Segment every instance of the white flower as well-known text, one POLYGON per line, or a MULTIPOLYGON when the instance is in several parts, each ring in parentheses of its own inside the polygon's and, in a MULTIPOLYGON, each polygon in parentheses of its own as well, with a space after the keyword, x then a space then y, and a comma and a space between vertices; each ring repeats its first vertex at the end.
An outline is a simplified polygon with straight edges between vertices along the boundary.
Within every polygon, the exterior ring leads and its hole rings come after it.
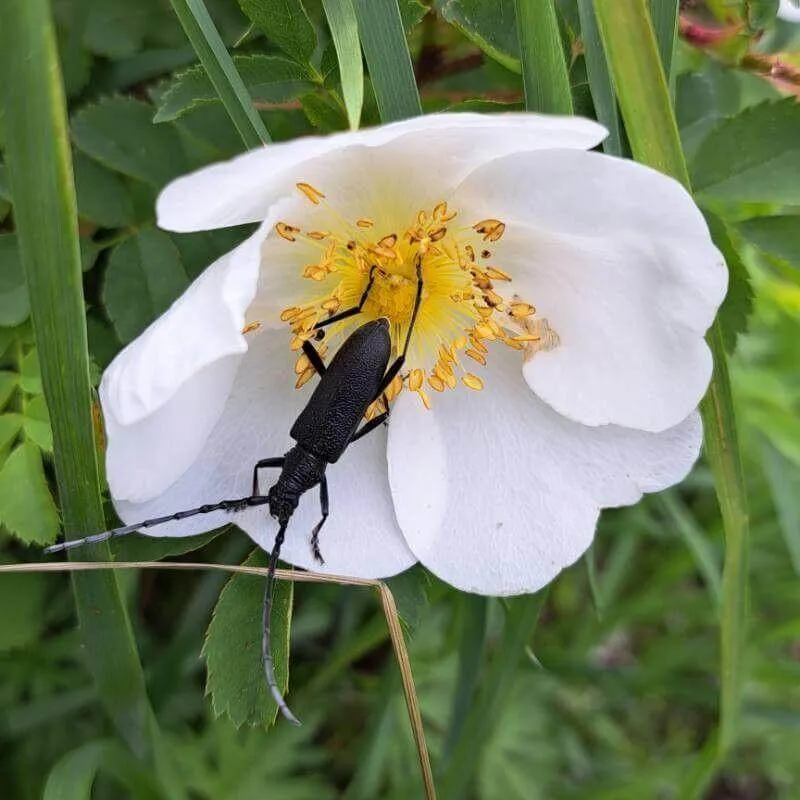
POLYGON ((800 22, 800 6, 790 0, 780 0, 779 9, 777 13, 778 17, 786 21, 795 23, 800 22))
MULTIPOLYGON (((311 392, 293 385, 316 379, 296 350, 314 320, 358 301, 372 264, 380 267, 363 313, 325 338, 331 348, 366 318, 389 317, 395 347, 407 328, 415 285, 414 259, 422 254, 423 300, 402 392, 393 400, 391 422, 358 442, 328 471, 332 512, 320 536, 327 571, 363 577, 388 577, 418 562, 463 590, 497 595, 536 591, 579 557, 591 543, 600 509, 631 504, 684 478, 699 454, 702 427, 695 409, 709 382, 712 362, 703 338, 725 293, 727 272, 698 209, 678 182, 632 162, 586 152, 605 136, 604 128, 588 120, 530 115, 445 114, 429 116, 370 130, 272 145, 177 180, 161 193, 157 209, 160 226, 182 232, 260 221, 259 231, 208 268, 176 303, 118 356, 105 373, 100 390, 108 433, 107 474, 116 509, 127 523, 250 493, 252 468, 257 459, 284 454, 294 443, 287 432, 311 392)), ((298 566, 316 569, 307 538, 320 513, 316 492, 307 493, 292 520, 281 557, 298 566)), ((260 545, 270 550, 277 526, 262 507, 240 514, 235 520, 260 545)), ((183 536, 207 530, 231 519, 221 512, 150 530, 155 535, 183 536)))

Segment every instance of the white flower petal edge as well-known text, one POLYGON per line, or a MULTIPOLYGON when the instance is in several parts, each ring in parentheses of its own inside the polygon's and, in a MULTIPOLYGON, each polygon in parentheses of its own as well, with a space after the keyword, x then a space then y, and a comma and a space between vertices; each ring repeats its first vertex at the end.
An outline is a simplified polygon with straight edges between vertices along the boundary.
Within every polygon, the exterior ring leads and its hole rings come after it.
POLYGON ((658 491, 682 480, 697 458, 703 433, 697 413, 666 432, 655 434, 613 426, 587 427, 563 418, 535 397, 518 374, 514 354, 496 346, 490 355, 484 391, 470 395, 468 403, 454 392, 436 395, 432 412, 420 413, 418 399, 405 392, 397 399, 390 428, 388 456, 389 478, 398 520, 411 550, 424 565, 449 584, 466 591, 491 595, 506 595, 537 591, 585 552, 592 541, 600 508, 634 504, 644 492, 658 491))
POLYGON ((376 128, 319 137, 307 137, 254 150, 224 163, 211 166, 176 180, 164 189, 157 201, 158 224, 165 229, 189 232, 264 220, 276 198, 293 191, 296 181, 308 179, 300 175, 304 163, 323 157, 335 158, 338 151, 356 147, 378 148, 402 138, 405 156, 411 161, 418 154, 434 155, 448 164, 455 179, 459 179, 475 166, 491 158, 515 151, 557 147, 587 149, 599 143, 608 134, 603 127, 587 119, 518 113, 492 115, 455 113, 428 115, 376 128))
POLYGON ((800 22, 800 6, 795 5, 788 0, 780 0, 780 4, 777 16, 785 21, 796 23, 800 22))
MULTIPOLYGON (((225 408, 194 462, 181 478, 153 500, 136 504, 113 496, 118 515, 128 524, 225 499, 250 495, 253 466, 259 459, 282 455, 293 444, 288 433, 292 423, 310 395, 313 385, 295 392, 284 378, 292 373, 293 354, 289 351, 282 333, 267 330, 253 338, 231 388, 225 408)), ((323 567, 313 560, 309 546, 310 531, 320 518, 319 494, 316 490, 304 495, 291 521, 281 553, 281 559, 311 570, 368 578, 393 576, 416 562, 397 526, 388 485, 386 462, 386 434, 378 430, 352 446, 328 472, 330 495, 330 515, 320 534, 320 546, 327 563, 323 567)), ((266 507, 258 507, 232 516, 223 512, 201 515, 143 531, 152 536, 190 536, 233 521, 267 552, 272 549, 277 528, 266 507)), ((261 470, 260 479, 262 493, 277 479, 278 470, 261 470)), ((165 450, 162 428, 160 448, 154 448, 151 461, 158 460, 157 449, 165 450)))
POLYGON ((697 405, 707 387, 713 362, 703 337, 723 299, 727 285, 727 270, 722 256, 712 242, 704 219, 686 191, 674 180, 634 162, 578 151, 555 150, 509 156, 476 169, 456 191, 453 202, 470 211, 470 215, 495 217, 507 223, 505 237, 494 247, 497 264, 514 276, 508 288, 536 306, 538 316, 546 318, 559 337, 560 345, 549 352, 539 352, 525 364, 524 375, 533 390, 559 413, 587 425, 615 424, 654 432, 666 430, 686 418, 697 405))

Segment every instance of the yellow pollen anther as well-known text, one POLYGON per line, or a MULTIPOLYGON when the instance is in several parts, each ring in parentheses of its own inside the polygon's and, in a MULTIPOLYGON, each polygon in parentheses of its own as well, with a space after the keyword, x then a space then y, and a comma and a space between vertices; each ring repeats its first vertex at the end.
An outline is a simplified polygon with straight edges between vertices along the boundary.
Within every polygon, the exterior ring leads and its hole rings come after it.
POLYGON ((453 340, 453 346, 457 349, 462 349, 466 347, 467 343, 467 338, 462 335, 453 340))
POLYGON ((506 281, 512 281, 511 276, 507 273, 495 267, 487 267, 485 270, 485 274, 490 278, 497 280, 506 281))
POLYGON ((484 323, 480 323, 475 326, 475 331, 478 336, 483 339, 494 340, 496 339, 495 333, 489 325, 484 323))
POLYGON ((275 224, 275 229, 279 236, 290 242, 294 242, 296 239, 296 234, 300 232, 300 228, 288 224, 283 222, 279 222, 275 224))
POLYGON ((241 332, 243 336, 244 335, 261 328, 261 322, 257 321, 253 321, 245 325, 241 332))
POLYGON ((491 258, 492 254, 488 249, 484 249, 481 253, 481 258, 486 259, 487 259, 491 258))
POLYGON ((325 198, 324 194, 309 184, 302 182, 296 184, 296 188, 308 198, 314 205, 318 205, 321 199, 325 198))
POLYGON ((285 309, 281 312, 280 317, 281 321, 287 322, 292 321, 295 317, 301 313, 301 309, 296 307, 290 307, 285 309))
POLYGON ((476 223, 473 227, 474 230, 483 236, 484 241, 496 242, 501 238, 505 230, 505 224, 499 220, 491 219, 487 219, 476 223))
POLYGON ((531 315, 535 313, 535 307, 527 303, 519 301, 515 301, 511 303, 510 310, 510 314, 516 318, 523 318, 531 315))
POLYGON ((422 386, 424 375, 422 370, 417 368, 411 371, 408 378, 408 388, 413 391, 418 391, 422 386))
POLYGON ((316 373, 312 366, 303 372, 298 378, 295 385, 295 389, 299 389, 313 377, 316 373))
POLYGON ((365 218, 361 218, 356 221, 357 228, 365 229, 369 229, 373 227, 375 223, 371 219, 365 218))
POLYGON ((327 231, 312 231, 307 234, 309 238, 316 240, 323 240, 327 238, 331 233, 327 231))
POLYGON ((379 248, 385 248, 390 250, 397 244, 398 238, 396 234, 390 234, 380 239, 377 244, 379 248))
POLYGON ((311 367, 310 361, 304 352, 298 359, 295 364, 294 369, 295 374, 299 375, 311 367))
POLYGON ((469 244, 465 246, 465 252, 469 261, 474 263, 476 259, 475 260, 475 255, 474 248, 469 244))
POLYGON ((517 335, 512 337, 512 341, 525 343, 526 342, 539 342, 541 338, 540 334, 528 333, 527 334, 517 335))
POLYGON ((417 392, 424 405, 427 410, 430 410, 432 406, 429 398, 427 394, 424 389, 420 388, 417 392))
POLYGON ((430 375, 428 378, 428 383, 435 391, 439 392, 443 392, 445 388, 445 384, 442 379, 435 375, 430 375))
POLYGON ((484 355, 475 349, 470 348, 470 349, 465 350, 465 354, 482 365, 486 365, 487 361, 484 355))
POLYGON ((329 299, 322 303, 322 308, 332 314, 336 312, 341 306, 341 301, 337 298, 334 297, 329 299))
POLYGON ((430 242, 437 242, 441 240, 446 236, 447 232, 447 228, 443 226, 433 231, 429 234, 428 238, 430 242))
POLYGON ((462 378, 462 383, 469 388, 478 391, 483 389, 483 381, 477 376, 471 373, 466 373, 462 378))

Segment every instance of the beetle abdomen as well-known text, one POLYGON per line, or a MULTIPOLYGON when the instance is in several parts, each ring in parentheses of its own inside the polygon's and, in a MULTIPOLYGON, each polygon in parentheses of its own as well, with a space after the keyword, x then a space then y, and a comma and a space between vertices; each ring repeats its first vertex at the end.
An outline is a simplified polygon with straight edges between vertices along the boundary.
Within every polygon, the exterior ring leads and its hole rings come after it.
POLYGON ((304 448, 331 463, 336 462, 347 446, 367 408, 374 399, 383 378, 391 353, 391 343, 387 319, 381 319, 366 323, 353 332, 337 351, 308 402, 291 429, 290 434, 304 448))

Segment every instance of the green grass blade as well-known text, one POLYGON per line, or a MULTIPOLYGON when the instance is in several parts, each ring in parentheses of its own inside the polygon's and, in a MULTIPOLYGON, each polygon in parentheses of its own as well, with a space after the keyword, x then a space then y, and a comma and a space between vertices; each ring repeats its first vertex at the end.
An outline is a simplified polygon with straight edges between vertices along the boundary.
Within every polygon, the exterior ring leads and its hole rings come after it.
POLYGON ((677 36, 679 0, 648 0, 650 14, 658 47, 658 51, 667 81, 670 84, 671 68, 677 36))
POLYGON ((520 48, 526 107, 529 111, 569 115, 573 113, 572 97, 565 58, 558 27, 558 21, 553 0, 516 0, 517 26, 520 48))
POLYGON ((608 129, 609 135, 602 144, 605 153, 616 156, 622 156, 622 144, 619 114, 612 81, 602 44, 592 0, 578 0, 578 7, 587 72, 593 101, 598 120, 608 129))
POLYGON ((254 107, 250 96, 202 0, 169 0, 191 44, 207 73, 234 125, 248 148, 255 148, 271 140, 266 128, 254 107))
POLYGON ((353 0, 358 20, 358 28, 382 122, 386 123, 420 115, 422 111, 412 64, 397 0, 353 0))
MULTIPOLYGON (((701 405, 705 434, 705 450, 713 474, 726 537, 722 590, 721 637, 721 687, 718 756, 722 757, 734 742, 739 720, 743 645, 746 625, 748 524, 746 496, 729 378, 720 323, 715 322, 707 338, 715 363, 711 386, 701 405)), ((689 188, 689 179, 654 33, 644 0, 595 0, 598 20, 632 150, 637 160, 673 176, 689 188)))
POLYGON ((547 589, 533 595, 510 599, 501 641, 496 648, 496 655, 485 678, 484 688, 472 708, 464 725, 462 734, 456 746, 440 783, 440 797, 444 800, 457 800, 467 796, 474 783, 474 776, 479 764, 480 756, 495 727, 511 691, 514 676, 538 621, 539 615, 547 597, 547 589))
POLYGON ((349 123, 351 129, 358 129, 363 102, 363 93, 364 77, 361 50, 358 33, 358 23, 352 0, 323 0, 323 5, 338 58, 342 92, 349 123))
POLYGON ((442 759, 442 769, 446 771, 448 762, 460 737, 472 703, 484 655, 484 648, 488 618, 488 597, 467 594, 460 597, 462 606, 460 639, 458 653, 458 675, 450 721, 444 746, 444 753, 442 759))
MULTIPOLYGON (((8 161, 22 262, 25 270, 44 387, 54 435, 54 460, 66 535, 99 531, 105 528, 93 434, 86 331, 74 188, 65 101, 48 0, 28 0, 6 5, 0 30, 0 56, 4 78, 0 96, 4 113, 8 161)), ((139 755, 156 756, 155 728, 129 620, 113 572, 74 574, 73 586, 89 667, 95 678, 103 704, 129 746, 139 755)), ((106 544, 88 550, 90 559, 108 560, 109 552, 106 544)))

